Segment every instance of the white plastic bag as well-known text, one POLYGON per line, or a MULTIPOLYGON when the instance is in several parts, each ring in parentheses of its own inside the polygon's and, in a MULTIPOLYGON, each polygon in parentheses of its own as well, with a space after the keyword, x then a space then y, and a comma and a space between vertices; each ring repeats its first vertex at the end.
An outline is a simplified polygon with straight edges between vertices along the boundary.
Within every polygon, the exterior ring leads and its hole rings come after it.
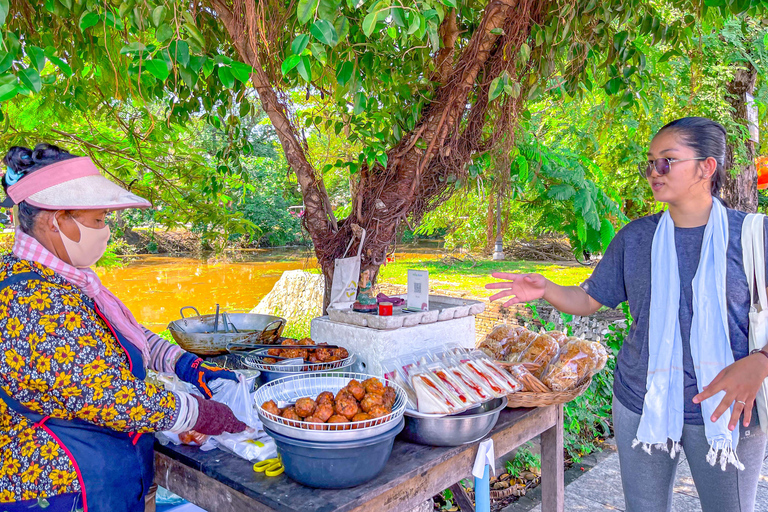
MULTIPOLYGON (((764 348, 768 342, 768 295, 766 291, 764 230, 764 215, 758 214, 750 214, 745 218, 742 228, 742 247, 745 273, 749 284, 751 304, 749 315, 749 347, 750 351, 764 348)), ((768 379, 766 379, 758 390, 756 398, 757 408, 761 429, 768 434, 768 379)))
POLYGON ((354 236, 348 245, 343 258, 335 260, 329 306, 338 309, 346 309, 352 306, 356 299, 359 278, 360 274, 361 254, 365 239, 365 231, 363 228, 357 255, 352 257, 347 258, 346 255, 354 241, 354 236))

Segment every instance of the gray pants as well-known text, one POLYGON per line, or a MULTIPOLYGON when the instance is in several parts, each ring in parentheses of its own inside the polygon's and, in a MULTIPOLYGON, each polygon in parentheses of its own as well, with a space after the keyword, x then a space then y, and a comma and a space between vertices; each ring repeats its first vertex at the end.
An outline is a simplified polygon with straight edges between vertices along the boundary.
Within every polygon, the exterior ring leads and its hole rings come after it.
MULTIPOLYGON (((756 410, 754 410, 751 425, 747 428, 741 427, 741 437, 736 451, 745 468, 742 472, 730 465, 723 472, 719 465, 711 466, 705 461, 709 446, 702 425, 683 425, 682 444, 701 503, 703 512, 754 512, 757 486, 766 446, 766 435, 760 430, 756 410)), ((639 447, 632 448, 641 416, 633 412, 614 399, 613 404, 613 419, 620 464, 622 482, 627 512, 667 512, 672 510, 673 485, 680 454, 673 459, 666 453, 655 449, 650 456, 639 447)))

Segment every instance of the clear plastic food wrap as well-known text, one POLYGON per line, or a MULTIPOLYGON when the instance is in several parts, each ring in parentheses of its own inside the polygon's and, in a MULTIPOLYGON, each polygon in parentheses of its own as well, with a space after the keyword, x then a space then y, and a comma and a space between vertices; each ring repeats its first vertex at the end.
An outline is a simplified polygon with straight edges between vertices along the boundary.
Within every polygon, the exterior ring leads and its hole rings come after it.
POLYGON ((439 380, 429 371, 425 369, 414 373, 411 378, 411 385, 417 395, 418 412, 429 414, 451 414, 459 412, 467 408, 453 392, 445 388, 439 380))
POLYGON ((482 354, 476 351, 471 354, 473 355, 475 360, 483 364, 493 377, 505 387, 505 389, 512 390, 509 392, 516 392, 522 390, 522 385, 511 375, 506 371, 498 366, 489 358, 482 354))
POLYGON ((546 333, 557 341, 561 348, 570 340, 569 336, 565 333, 561 331, 550 331, 546 333))
POLYGON ((510 365, 506 367, 509 372, 523 387, 522 391, 541 393, 545 393, 550 391, 541 381, 532 375, 532 374, 525 363, 510 365))
POLYGON ((562 348, 556 360, 552 362, 540 380, 553 391, 565 391, 575 388, 587 377, 603 369, 607 361, 607 352, 601 343, 578 339, 572 339, 562 348))
POLYGON ((446 388, 453 392, 461 401, 463 406, 468 407, 473 404, 483 401, 481 396, 474 392, 472 388, 466 386, 462 381, 457 379, 443 363, 438 362, 428 365, 428 368, 432 373, 443 385, 446 388))
POLYGON ((550 363, 556 356, 561 347, 555 339, 546 334, 538 334, 528 331, 519 337, 519 340, 514 352, 510 352, 507 361, 515 363, 533 363, 539 365, 539 369, 530 371, 533 375, 539 378, 550 363))

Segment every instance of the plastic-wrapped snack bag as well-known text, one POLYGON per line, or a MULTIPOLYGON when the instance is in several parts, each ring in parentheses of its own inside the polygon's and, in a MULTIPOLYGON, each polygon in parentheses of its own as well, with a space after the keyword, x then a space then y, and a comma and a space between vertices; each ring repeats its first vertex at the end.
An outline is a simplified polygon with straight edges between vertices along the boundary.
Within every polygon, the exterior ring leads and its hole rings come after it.
POLYGON ((601 370, 607 361, 607 353, 604 347, 599 343, 578 339, 569 342, 562 349, 556 360, 551 364, 542 377, 542 382, 554 391, 565 391, 575 388, 587 377, 601 370))
POLYGON ((558 342, 558 346, 563 347, 567 343, 570 338, 566 333, 559 331, 550 331, 546 333, 558 342))
POLYGON ((494 398, 495 394, 484 380, 474 376, 463 367, 459 359, 445 361, 445 363, 452 375, 461 382, 468 388, 472 390, 475 396, 479 397, 481 402, 484 402, 494 398))
POLYGON ((509 392, 516 392, 522 390, 523 385, 511 375, 503 369, 494 364, 493 361, 483 358, 478 359, 494 376, 498 381, 504 383, 506 388, 512 390, 509 392))
POLYGON ((477 395, 472 389, 467 387, 451 373, 449 369, 445 367, 443 363, 433 363, 427 367, 432 373, 442 384, 456 395, 462 403, 463 406, 468 407, 474 404, 482 402, 482 397, 477 395))
POLYGON ((559 344, 550 336, 546 334, 540 334, 530 333, 534 335, 525 337, 529 342, 526 347, 519 352, 517 358, 510 362, 521 363, 533 363, 539 365, 539 369, 531 372, 536 378, 540 377, 545 369, 558 353, 560 348, 559 344))
POLYGON ((460 411, 465 408, 457 397, 448 391, 441 385, 429 371, 423 371, 414 374, 411 378, 411 385, 415 391, 417 398, 419 412, 427 414, 452 414, 460 411))
POLYGON ((506 367, 510 374, 514 376, 517 381, 521 383, 523 387, 522 391, 541 393, 545 393, 551 391, 542 382, 531 374, 525 364, 521 363, 522 364, 511 365, 506 367))
POLYGON ((496 377, 480 362, 472 358, 468 358, 463 360, 460 367, 471 376, 479 380, 490 389, 495 398, 499 398, 510 393, 503 383, 498 382, 496 377))

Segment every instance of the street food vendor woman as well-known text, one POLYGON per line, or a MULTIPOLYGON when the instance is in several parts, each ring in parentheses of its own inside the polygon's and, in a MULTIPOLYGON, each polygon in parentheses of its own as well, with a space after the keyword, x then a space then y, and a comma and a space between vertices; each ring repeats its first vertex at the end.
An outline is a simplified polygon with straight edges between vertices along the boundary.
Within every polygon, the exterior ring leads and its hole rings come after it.
POLYGON ((210 398, 209 382, 217 378, 238 379, 234 373, 209 365, 140 326, 121 301, 105 288, 90 267, 104 254, 111 233, 104 219, 109 211, 150 207, 148 202, 102 177, 90 158, 75 156, 53 145, 39 144, 33 150, 13 146, 3 159, 8 169, 1 180, 7 196, 2 206, 17 206, 18 225, 12 252, 0 258, 0 451, 0 510, 13 512, 44 507, 49 511, 144 511, 144 497, 153 481, 153 433, 159 431, 181 432, 191 430, 213 435, 245 429, 225 405, 186 393, 166 391, 144 381, 146 369, 175 374, 210 398))

